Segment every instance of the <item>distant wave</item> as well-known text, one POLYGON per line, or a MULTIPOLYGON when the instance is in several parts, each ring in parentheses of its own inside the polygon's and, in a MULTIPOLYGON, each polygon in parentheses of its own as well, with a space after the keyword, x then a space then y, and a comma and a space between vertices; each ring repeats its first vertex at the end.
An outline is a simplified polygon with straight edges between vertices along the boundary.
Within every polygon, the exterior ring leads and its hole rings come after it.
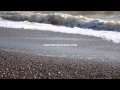
POLYGON ((75 16, 67 14, 57 13, 48 14, 36 13, 12 13, 10 14, 2 15, 1 18, 9 20, 18 21, 27 21, 31 22, 44 23, 56 25, 60 25, 70 27, 75 27, 84 28, 97 30, 101 30, 116 31, 120 31, 120 23, 118 22, 113 21, 109 21, 98 19, 94 19, 85 17, 81 15, 79 16, 75 16))

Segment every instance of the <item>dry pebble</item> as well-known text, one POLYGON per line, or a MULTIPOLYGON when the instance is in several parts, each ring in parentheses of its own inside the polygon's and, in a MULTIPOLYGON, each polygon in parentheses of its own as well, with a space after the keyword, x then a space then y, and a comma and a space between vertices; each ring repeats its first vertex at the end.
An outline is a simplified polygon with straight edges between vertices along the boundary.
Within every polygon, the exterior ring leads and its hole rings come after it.
POLYGON ((119 63, 117 66, 111 64, 111 65, 107 63, 101 62, 96 62, 80 60, 75 60, 66 58, 50 57, 46 56, 48 57, 37 55, 32 55, 34 54, 16 52, 0 50, 0 79, 120 79, 120 67, 119 63))

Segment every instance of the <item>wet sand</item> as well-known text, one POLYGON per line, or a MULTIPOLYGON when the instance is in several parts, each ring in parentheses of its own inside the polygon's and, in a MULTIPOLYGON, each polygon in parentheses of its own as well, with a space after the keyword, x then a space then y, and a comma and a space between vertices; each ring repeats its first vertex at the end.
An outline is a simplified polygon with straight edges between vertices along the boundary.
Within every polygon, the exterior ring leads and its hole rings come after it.
POLYGON ((72 60, 68 58, 50 57, 46 56, 34 55, 29 53, 25 53, 12 51, 7 51, 0 49, 0 79, 119 79, 120 77, 120 68, 119 66, 108 63, 102 62, 88 61, 82 60, 78 60, 76 59, 72 60))

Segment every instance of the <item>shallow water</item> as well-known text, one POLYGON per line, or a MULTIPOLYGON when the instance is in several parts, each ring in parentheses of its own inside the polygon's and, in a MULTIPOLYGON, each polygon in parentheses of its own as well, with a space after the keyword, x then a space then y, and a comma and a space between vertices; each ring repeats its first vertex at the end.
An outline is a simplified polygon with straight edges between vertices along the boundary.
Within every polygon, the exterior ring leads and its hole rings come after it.
POLYGON ((105 11, 97 12, 90 11, 92 12, 74 11, 35 11, 31 12, 27 11, 28 12, 18 11, 9 11, 11 12, 0 11, 0 16, 5 19, 0 19, 0 47, 5 47, 10 48, 26 50, 25 49, 38 53, 37 52, 44 55, 45 54, 54 56, 60 56, 78 58, 82 58, 91 60, 96 59, 94 60, 111 61, 118 61, 119 63, 120 53, 120 23, 119 21, 120 13, 116 11, 110 12, 103 12, 105 11), (43 44, 59 44, 57 43, 64 44, 76 44, 79 46, 75 47, 44 47, 43 44), (78 24, 82 25, 79 27, 75 26, 78 24), (50 17, 54 17, 54 19, 52 18, 50 17))
POLYGON ((4 47, 5 49, 9 48, 12 50, 23 51, 36 54, 55 57, 61 57, 72 58, 74 61, 75 57, 77 59, 88 60, 92 60, 108 62, 120 62, 120 43, 116 44, 111 42, 105 41, 99 38, 87 36, 82 35, 70 34, 54 32, 46 31, 30 30, 16 29, 4 28, 0 28, 0 47, 4 47), (77 46, 44 46, 44 44, 77 44, 77 46))

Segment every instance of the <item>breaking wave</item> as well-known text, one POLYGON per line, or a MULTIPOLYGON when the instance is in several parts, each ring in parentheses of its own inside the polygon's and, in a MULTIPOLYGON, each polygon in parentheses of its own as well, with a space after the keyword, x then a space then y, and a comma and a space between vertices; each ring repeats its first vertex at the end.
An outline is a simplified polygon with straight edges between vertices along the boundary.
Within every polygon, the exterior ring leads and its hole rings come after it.
POLYGON ((0 27, 11 28, 18 28, 34 30, 42 30, 65 33, 75 34, 79 34, 83 35, 92 36, 104 39, 104 40, 113 41, 115 43, 120 43, 120 24, 119 22, 103 20, 99 19, 95 19, 89 18, 82 16, 75 16, 67 14, 57 13, 50 14, 34 13, 8 13, 10 14, 1 15, 0 22, 0 27))
POLYGON ((43 23, 56 25, 60 25, 70 27, 75 27, 84 28, 97 30, 101 30, 116 31, 120 31, 120 22, 110 21, 98 19, 94 19, 85 17, 81 15, 77 16, 74 16, 69 14, 55 13, 50 14, 34 13, 12 13, 8 14, 1 16, 1 18, 9 20, 18 21, 26 21, 39 23, 43 23))

